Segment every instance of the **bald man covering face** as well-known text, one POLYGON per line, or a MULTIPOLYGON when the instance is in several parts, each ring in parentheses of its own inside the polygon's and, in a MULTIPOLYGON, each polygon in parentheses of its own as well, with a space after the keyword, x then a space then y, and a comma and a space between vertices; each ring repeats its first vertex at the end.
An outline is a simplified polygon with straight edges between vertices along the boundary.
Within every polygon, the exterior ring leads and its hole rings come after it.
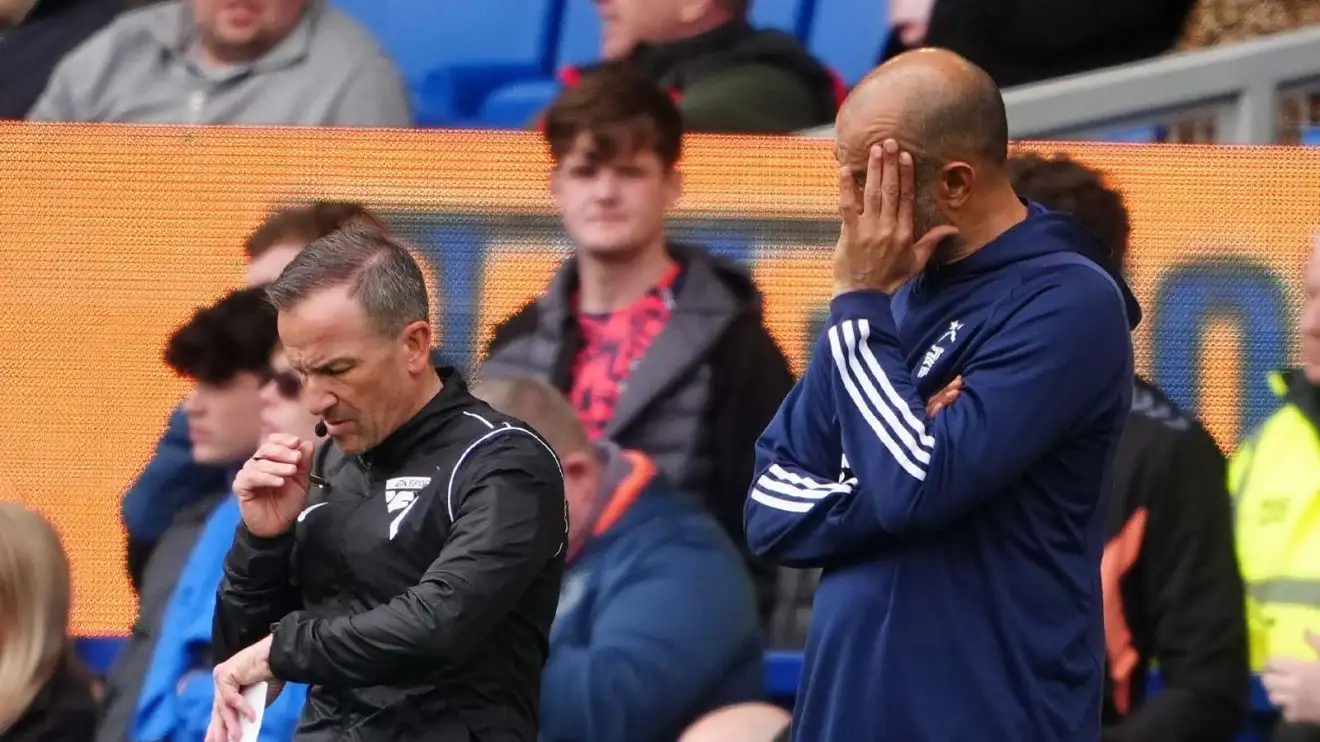
POLYGON ((788 566, 821 568, 792 737, 804 742, 1099 740, 1105 657, 1099 567, 1105 532, 1110 471, 1130 403, 1133 364, 1130 334, 1140 311, 1121 277, 1107 272, 1102 248, 1068 217, 1018 199, 1007 175, 1007 123, 1001 95, 984 71, 948 51, 924 50, 899 57, 871 73, 852 93, 836 120, 841 232, 834 260, 835 291, 828 323, 807 370, 757 444, 757 473, 746 508, 746 531, 753 552, 788 566), (951 384, 960 392, 956 402, 939 409, 938 392, 951 384))

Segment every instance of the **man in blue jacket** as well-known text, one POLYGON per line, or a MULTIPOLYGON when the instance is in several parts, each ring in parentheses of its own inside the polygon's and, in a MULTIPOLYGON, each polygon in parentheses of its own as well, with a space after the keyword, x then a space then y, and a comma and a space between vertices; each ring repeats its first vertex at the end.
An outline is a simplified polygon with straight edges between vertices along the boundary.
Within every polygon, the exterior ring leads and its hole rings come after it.
POLYGON ((523 420, 550 442, 561 463, 570 525, 567 563, 542 681, 540 742, 672 742, 695 718, 722 706, 758 699, 762 694, 762 645, 754 589, 739 551, 701 503, 673 488, 644 454, 608 443, 592 444, 574 409, 558 390, 534 379, 484 380, 473 392, 499 411, 523 420))
POLYGON ((1099 740, 1105 657, 1099 568, 1106 535, 1111 469, 1131 402, 1133 363, 1130 333, 1140 311, 1122 279, 1106 270, 1103 249, 1069 217, 1018 200, 1007 176, 1007 120, 1001 96, 985 72, 948 51, 924 50, 899 57, 870 74, 851 95, 836 123, 842 230, 835 256, 835 292, 829 322, 810 365, 757 444, 757 468, 745 515, 751 551, 789 566, 824 567, 815 601, 792 735, 804 741, 1099 740), (959 376, 962 380, 960 401, 929 417, 924 402, 959 376))

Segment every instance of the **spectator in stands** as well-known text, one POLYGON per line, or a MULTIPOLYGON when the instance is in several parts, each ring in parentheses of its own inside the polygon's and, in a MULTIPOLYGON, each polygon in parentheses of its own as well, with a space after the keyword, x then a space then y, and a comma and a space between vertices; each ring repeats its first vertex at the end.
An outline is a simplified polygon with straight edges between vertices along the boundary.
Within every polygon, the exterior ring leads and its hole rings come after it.
POLYGON ((1194 0, 1114 0, 1110 2, 1060 0, 896 0, 890 16, 898 31, 891 37, 884 59, 918 46, 943 47, 959 53, 987 71, 1001 88, 1009 87, 1141 60, 1169 51, 1177 40, 1194 0))
MULTIPOLYGON (((166 365, 195 384, 184 403, 193 461, 233 472, 257 449, 260 433, 261 390, 268 377, 270 360, 277 341, 275 313, 260 287, 233 291, 213 305, 199 310, 171 336, 164 354, 166 365)), ((184 566, 213 510, 228 494, 228 480, 219 487, 178 510, 156 546, 144 569, 137 620, 107 679, 106 694, 97 733, 97 742, 123 742, 128 736, 162 626, 163 614, 184 566)))
MULTIPOLYGON (((1225 479, 1226 459, 1206 429, 1144 378, 1135 379, 1132 410, 1115 463, 1115 502, 1102 569, 1109 664, 1105 711, 1105 742, 1227 742, 1236 738, 1247 717, 1250 675, 1248 666, 1243 586, 1234 546, 1231 505, 1225 479), (1164 690, 1147 697, 1146 678, 1157 662, 1164 690)), ((1106 247, 1116 268, 1123 270, 1129 245, 1130 221, 1121 193, 1106 185, 1103 174, 1062 154, 1047 158, 1028 153, 1013 158, 1009 165, 1015 189, 1020 196, 1072 215, 1106 247)))
MULTIPOLYGON (((193 460, 186 413, 179 407, 170 417, 167 429, 145 469, 123 497, 122 516, 129 535, 127 554, 128 570, 135 588, 140 586, 143 570, 160 537, 178 511, 228 488, 229 474, 222 467, 201 465, 193 460)), ((297 252, 311 242, 336 230, 351 220, 364 219, 380 222, 359 203, 322 201, 304 205, 287 206, 272 213, 246 240, 244 247, 248 263, 245 279, 248 287, 272 282, 297 252)))
MULTIPOLYGON (((131 731, 132 742, 149 742, 168 739, 174 742, 203 742, 211 719, 214 696, 211 657, 212 626, 217 592, 223 575, 224 563, 241 518, 237 498, 230 496, 221 501, 209 517, 189 557, 165 611, 160 634, 146 678, 131 731)), ((302 402, 302 382, 280 350, 272 358, 269 379, 261 389, 261 438, 274 433, 289 433, 305 440, 314 440, 316 419, 302 402)), ((264 714, 260 734, 260 742, 286 742, 292 738, 307 694, 306 685, 288 683, 264 714)))
MULTIPOLYGON (((795 36, 776 30, 751 28, 746 19, 750 0, 594 0, 602 21, 602 56, 607 60, 626 60, 650 80, 677 97, 689 132, 786 133, 831 123, 845 91, 839 79, 807 53, 795 36)), ((562 77, 567 84, 576 84, 583 72, 569 68, 562 77)))
POLYGON ((0 74, 0 120, 23 120, 40 95, 56 65, 67 53, 110 22, 125 7, 122 0, 0 0, 0 70, 21 72, 21 74, 0 74))
POLYGON ((363 126, 407 127, 412 123, 406 89, 399 71, 364 28, 324 0, 177 0, 127 12, 62 60, 29 116, 33 120, 145 123, 363 126))
POLYGON ((54 529, 42 516, 16 503, 0 503, 0 738, 8 742, 82 742, 90 739, 96 713, 89 680, 74 655, 68 633, 71 593, 69 563, 54 529))
POLYGON ((1320 3, 1315 0, 1197 0, 1178 44, 1181 49, 1204 48, 1220 44, 1237 42, 1320 24, 1320 3))
MULTIPOLYGON (((578 86, 565 90, 549 109, 544 133, 555 164, 549 186, 576 250, 542 295, 495 328, 481 373, 484 379, 532 376, 549 382, 569 397, 592 440, 609 438, 624 447, 645 452, 673 482, 702 499, 737 544, 742 545, 742 508, 751 472, 754 442, 793 383, 788 363, 763 324, 761 296, 745 270, 697 248, 666 241, 665 213, 680 195, 681 181, 675 166, 680 156, 683 129, 681 117, 673 101, 650 81, 617 64, 585 77, 578 86)), ((773 569, 759 564, 755 571, 765 613, 773 602, 773 569)))
POLYGON ((570 528, 565 572, 542 683, 540 742, 670 742, 698 716, 720 706, 759 698, 762 692, 762 644, 753 589, 736 548, 702 505, 675 490, 646 455, 604 442, 592 443, 575 410, 558 391, 538 380, 483 381, 473 393, 502 413, 524 420, 550 443, 562 465, 570 528))
POLYGON ((1320 503, 1320 356, 1320 243, 1319 239, 1303 273, 1303 301, 1299 327, 1300 367, 1274 373, 1269 384, 1283 400, 1283 406, 1240 445, 1230 464, 1229 481, 1234 498, 1238 552, 1249 598, 1248 613, 1252 669, 1263 673, 1263 681, 1272 701, 1281 708, 1282 721, 1272 737, 1277 742, 1320 741, 1320 524, 1316 517, 1320 503))

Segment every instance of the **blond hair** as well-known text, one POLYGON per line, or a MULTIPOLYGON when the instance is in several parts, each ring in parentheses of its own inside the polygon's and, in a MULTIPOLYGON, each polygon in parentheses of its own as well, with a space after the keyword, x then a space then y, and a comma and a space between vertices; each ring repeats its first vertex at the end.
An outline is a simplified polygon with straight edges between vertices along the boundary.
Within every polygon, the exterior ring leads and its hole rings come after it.
POLYGON ((71 598, 69 565, 56 531, 42 516, 18 503, 0 502, 0 735, 7 731, 24 713, 35 696, 56 671, 66 651, 68 621, 71 598))
POLYGON ((523 421, 544 438, 559 457, 590 448, 590 440, 574 409, 561 392, 542 381, 530 378, 483 380, 472 388, 472 393, 498 411, 523 421))

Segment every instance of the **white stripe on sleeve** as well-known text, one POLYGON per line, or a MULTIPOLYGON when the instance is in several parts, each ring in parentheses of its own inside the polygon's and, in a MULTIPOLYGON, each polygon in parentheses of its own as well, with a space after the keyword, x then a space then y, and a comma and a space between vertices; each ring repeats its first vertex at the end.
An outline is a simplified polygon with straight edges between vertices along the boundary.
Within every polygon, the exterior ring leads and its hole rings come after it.
POLYGON ((798 513, 805 513, 812 509, 817 502, 831 495, 852 493, 855 481, 843 482, 829 482, 789 472, 779 465, 775 464, 759 477, 750 496, 756 502, 776 509, 798 513))
POLYGON ((870 334, 869 320, 862 319, 857 321, 859 338, 858 343, 862 358, 871 376, 877 379, 893 406, 897 408, 907 424, 917 436, 923 446, 927 448, 934 447, 934 438, 926 434, 925 423, 915 416, 910 407, 889 381, 866 341, 870 334))
MULTIPOLYGON (((856 365, 860 372, 860 364, 855 361, 856 343, 851 321, 844 321, 842 333, 839 324, 830 328, 830 344, 834 362, 840 378, 848 394, 857 409, 881 442, 905 471, 916 479, 925 481, 925 470, 908 456, 908 450, 893 438, 889 430, 876 416, 871 407, 872 402, 899 435, 907 435, 912 448, 916 443, 898 421, 894 414, 864 375, 859 375, 869 389, 870 395, 864 394, 853 380, 850 370, 856 365), (845 356, 844 345, 846 341, 849 353, 845 356)), ((924 456, 923 463, 929 462, 929 453, 923 449, 919 449, 924 456)))

